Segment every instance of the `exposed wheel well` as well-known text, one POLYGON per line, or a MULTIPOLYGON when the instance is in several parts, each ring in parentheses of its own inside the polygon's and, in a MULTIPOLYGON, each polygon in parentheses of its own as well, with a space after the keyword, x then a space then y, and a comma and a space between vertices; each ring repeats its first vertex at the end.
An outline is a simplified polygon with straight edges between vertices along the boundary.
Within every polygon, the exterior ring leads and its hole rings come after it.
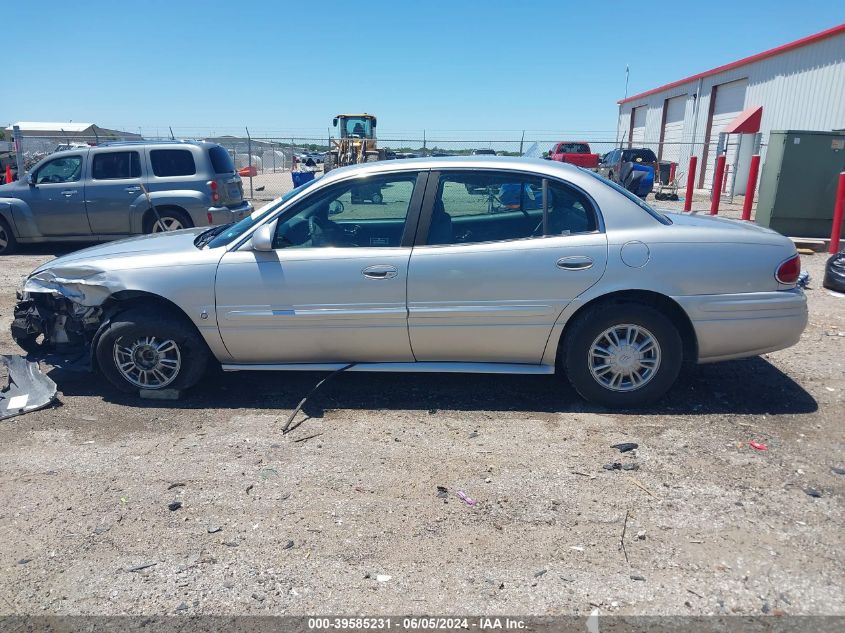
POLYGON ((657 309, 670 318, 677 328, 683 344, 683 351, 684 363, 694 364, 697 360, 698 354, 697 338, 692 324, 687 315, 678 303, 666 296, 652 291, 640 290, 626 290, 612 293, 595 298, 578 309, 568 320, 561 335, 558 347, 558 362, 560 358, 560 351, 568 331, 577 318, 588 310, 602 304, 616 304, 633 303, 650 306, 657 309))
MULTIPOLYGON (((103 305, 105 317, 103 324, 113 321, 116 316, 132 308, 142 308, 157 311, 172 318, 178 319, 193 329, 203 341, 205 340, 194 323, 180 307, 168 299, 149 292, 134 290, 124 290, 113 293, 103 305)), ((96 363, 96 355, 93 350, 96 350, 97 343, 105 328, 102 324, 92 340, 92 363, 96 363)))
MULTIPOLYGON (((183 208, 177 205, 169 204, 171 205, 156 205, 156 209, 159 213, 161 215, 168 211, 177 212, 189 220, 193 227, 193 221, 189 213, 183 208)), ((142 217, 142 231, 147 233, 154 223, 156 219, 156 215, 152 208, 147 209, 142 217)))

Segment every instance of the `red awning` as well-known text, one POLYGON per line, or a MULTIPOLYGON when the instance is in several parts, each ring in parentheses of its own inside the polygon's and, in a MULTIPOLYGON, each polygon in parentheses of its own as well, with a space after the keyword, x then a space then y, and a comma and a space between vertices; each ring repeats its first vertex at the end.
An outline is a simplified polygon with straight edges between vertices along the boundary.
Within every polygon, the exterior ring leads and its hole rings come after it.
POLYGON ((763 106, 756 106, 747 109, 742 112, 722 130, 723 133, 730 134, 747 134, 759 132, 760 128, 763 106))

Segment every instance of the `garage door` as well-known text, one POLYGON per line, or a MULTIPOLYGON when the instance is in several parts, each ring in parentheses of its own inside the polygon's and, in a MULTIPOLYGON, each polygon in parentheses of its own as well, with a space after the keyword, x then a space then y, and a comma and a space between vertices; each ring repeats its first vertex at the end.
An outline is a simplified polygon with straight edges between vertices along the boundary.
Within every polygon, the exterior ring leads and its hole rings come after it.
MULTIPOLYGON (((712 177, 716 160, 719 134, 725 126, 731 122, 744 108, 747 80, 744 79, 716 86, 716 99, 711 121, 704 187, 709 190, 712 185, 712 177)), ((729 139, 726 164, 733 166, 735 162, 737 145, 739 137, 729 139)))
POLYGON ((641 106, 633 110, 632 125, 630 139, 630 145, 636 147, 640 146, 643 144, 645 137, 645 128, 646 122, 647 106, 641 106))
POLYGON ((678 163, 683 135, 684 127, 684 117, 687 98, 687 94, 669 99, 665 103, 665 119, 663 132, 662 136, 663 140, 663 145, 661 149, 661 160, 666 160, 678 163))

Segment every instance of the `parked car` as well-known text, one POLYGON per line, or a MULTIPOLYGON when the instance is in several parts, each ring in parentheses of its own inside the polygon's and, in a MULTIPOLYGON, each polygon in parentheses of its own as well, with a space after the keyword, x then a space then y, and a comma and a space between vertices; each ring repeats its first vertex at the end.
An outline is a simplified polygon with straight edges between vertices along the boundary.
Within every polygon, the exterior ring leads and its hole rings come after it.
POLYGON ((601 405, 627 407, 653 402, 671 388, 683 363, 702 363, 747 357, 796 344, 808 320, 805 296, 796 284, 801 265, 793 242, 773 231, 747 222, 691 215, 659 213, 629 192, 590 171, 550 161, 521 158, 455 157, 367 163, 337 170, 305 184, 233 225, 146 236, 94 247, 44 263, 27 278, 15 314, 11 335, 26 351, 92 346, 96 366, 113 385, 125 391, 187 388, 199 381, 209 362, 220 362, 225 370, 335 370, 364 371, 565 374, 580 395, 601 405), (384 193, 380 205, 361 199, 360 190, 377 187, 384 193))
POLYGON ((496 151, 492 149, 488 148, 481 148, 472 150, 472 155, 489 155, 494 156, 496 155, 496 151))
POLYGON ((170 141, 166 142, 113 142, 94 147, 85 146, 51 154, 38 162, 22 180, 0 186, 0 255, 13 252, 18 243, 61 241, 107 241, 138 234, 231 223, 249 215, 254 209, 243 197, 243 187, 228 151, 215 143, 170 141), (152 208, 141 186, 149 192, 152 208))
POLYGON ((550 150, 547 159, 560 162, 568 163, 589 169, 595 169, 598 165, 599 159, 599 155, 592 152, 589 143, 581 141, 563 141, 555 144, 550 150))
POLYGON ((636 163, 650 166, 657 170, 659 167, 657 157, 651 149, 647 148, 629 148, 627 149, 616 149, 609 152, 603 156, 598 166, 598 173, 612 181, 619 182, 620 175, 622 174, 622 165, 626 163, 636 163))

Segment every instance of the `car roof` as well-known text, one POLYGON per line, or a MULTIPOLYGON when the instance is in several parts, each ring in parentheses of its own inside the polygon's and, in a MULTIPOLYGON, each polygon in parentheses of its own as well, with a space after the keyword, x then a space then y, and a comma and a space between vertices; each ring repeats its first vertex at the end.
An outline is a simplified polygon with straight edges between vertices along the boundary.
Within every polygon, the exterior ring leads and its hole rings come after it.
POLYGON ((581 171, 578 167, 564 163, 540 159, 520 157, 506 157, 487 155, 430 157, 380 161, 349 166, 336 169, 324 177, 325 181, 339 179, 356 174, 361 176, 400 171, 451 169, 498 169, 530 172, 535 174, 568 179, 579 176, 581 171))

